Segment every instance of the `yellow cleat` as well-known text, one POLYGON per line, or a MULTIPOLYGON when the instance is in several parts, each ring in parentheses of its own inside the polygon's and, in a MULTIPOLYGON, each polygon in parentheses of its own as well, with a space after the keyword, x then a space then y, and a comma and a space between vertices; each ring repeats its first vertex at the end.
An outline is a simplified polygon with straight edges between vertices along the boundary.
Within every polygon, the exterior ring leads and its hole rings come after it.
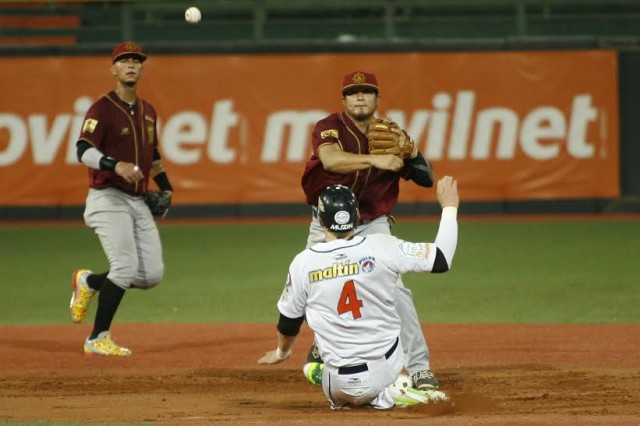
POLYGON ((130 349, 117 345, 111 338, 109 331, 104 331, 98 335, 98 337, 92 340, 86 339, 84 346, 84 351, 86 355, 118 356, 128 356, 133 353, 130 349))
POLYGON ((97 292, 89 287, 86 280, 91 271, 86 269, 78 269, 73 272, 72 277, 72 287, 73 291, 70 303, 70 310, 72 321, 75 323, 80 323, 85 319, 90 302, 97 292))

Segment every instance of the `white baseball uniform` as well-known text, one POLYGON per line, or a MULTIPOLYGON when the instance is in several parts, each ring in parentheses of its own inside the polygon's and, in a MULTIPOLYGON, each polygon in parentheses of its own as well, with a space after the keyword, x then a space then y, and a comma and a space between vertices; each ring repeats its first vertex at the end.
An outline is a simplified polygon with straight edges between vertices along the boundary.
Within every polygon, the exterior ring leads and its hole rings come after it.
MULTIPOLYGON (((422 332, 420 321, 414 304, 411 290, 405 287, 400 275, 396 282, 396 307, 401 320, 401 329, 400 336, 403 349, 405 366, 411 375, 426 370, 430 370, 430 355, 426 340, 422 332)), ((391 228, 388 216, 384 215, 359 224, 354 233, 363 236, 380 233, 391 235, 391 228)), ((307 244, 307 248, 325 240, 324 229, 318 220, 317 214, 312 216, 307 244)))
MULTIPOLYGON (((301 252, 291 263, 286 285, 278 304, 279 312, 288 318, 298 318, 304 315, 315 336, 325 367, 322 382, 324 392, 334 408, 352 405, 370 404, 376 408, 390 408, 394 403, 387 389, 397 378, 403 366, 402 345, 399 341, 400 331, 400 319, 396 310, 396 283, 402 273, 428 271, 433 267, 437 248, 435 243, 411 243, 383 233, 364 236, 355 236, 348 240, 340 239, 319 243, 301 252)), ((447 248, 442 250, 449 264, 455 250, 456 232, 451 241, 445 241, 447 248)), ((450 240, 442 237, 442 223, 437 240, 450 240)))

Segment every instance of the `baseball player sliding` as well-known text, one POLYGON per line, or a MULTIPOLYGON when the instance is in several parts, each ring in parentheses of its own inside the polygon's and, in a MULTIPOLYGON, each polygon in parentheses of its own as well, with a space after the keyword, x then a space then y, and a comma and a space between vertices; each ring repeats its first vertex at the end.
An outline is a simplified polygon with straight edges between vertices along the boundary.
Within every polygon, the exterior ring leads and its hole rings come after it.
MULTIPOLYGON (((450 269, 457 244, 457 212, 459 201, 456 181, 449 175, 437 182, 437 197, 443 211, 435 243, 411 243, 387 234, 354 235, 359 219, 358 202, 349 188, 341 185, 330 186, 320 194, 318 202, 318 215, 326 237, 326 242, 319 243, 298 254, 290 265, 284 290, 277 304, 279 312, 277 347, 259 359, 258 364, 276 364, 290 357, 291 349, 305 317, 315 336, 320 354, 325 364, 322 377, 322 386, 333 410, 351 406, 370 405, 379 409, 388 409, 407 402, 406 395, 399 394, 393 385, 403 369, 403 351, 400 336, 401 321, 395 306, 395 284, 401 274, 412 272, 445 272, 450 269)), ((434 390, 422 391, 411 389, 403 392, 410 392, 415 403, 441 400, 447 398, 442 392, 434 390)))

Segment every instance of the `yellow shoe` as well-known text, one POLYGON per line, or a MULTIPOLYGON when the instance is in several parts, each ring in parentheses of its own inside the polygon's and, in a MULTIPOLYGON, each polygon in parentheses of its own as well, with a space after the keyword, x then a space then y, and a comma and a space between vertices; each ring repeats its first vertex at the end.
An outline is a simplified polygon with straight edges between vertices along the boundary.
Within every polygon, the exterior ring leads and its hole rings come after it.
POLYGON ((72 321, 75 323, 80 323, 85 319, 88 307, 91 300, 97 292, 89 287, 86 280, 91 271, 86 269, 78 269, 73 272, 72 277, 72 287, 73 291, 70 303, 70 310, 72 321))
POLYGON ((133 353, 130 349, 117 345, 111 338, 109 331, 104 331, 98 335, 98 337, 92 340, 86 339, 84 346, 84 351, 86 355, 118 356, 128 356, 133 353))

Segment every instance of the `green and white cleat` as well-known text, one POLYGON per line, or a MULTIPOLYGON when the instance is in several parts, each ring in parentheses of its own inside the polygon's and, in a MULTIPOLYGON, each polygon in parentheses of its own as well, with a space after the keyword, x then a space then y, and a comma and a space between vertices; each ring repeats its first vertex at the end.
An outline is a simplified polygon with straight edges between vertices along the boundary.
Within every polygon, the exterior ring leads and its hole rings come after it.
POLYGON ((444 392, 436 390, 421 390, 411 387, 411 379, 407 376, 401 374, 397 381, 389 387, 390 392, 396 407, 401 408, 413 405, 435 403, 448 401, 449 397, 444 392))
POLYGON ((303 370, 306 379, 311 383, 318 386, 322 386, 322 379, 324 367, 324 363, 313 362, 309 362, 304 365, 303 370))

